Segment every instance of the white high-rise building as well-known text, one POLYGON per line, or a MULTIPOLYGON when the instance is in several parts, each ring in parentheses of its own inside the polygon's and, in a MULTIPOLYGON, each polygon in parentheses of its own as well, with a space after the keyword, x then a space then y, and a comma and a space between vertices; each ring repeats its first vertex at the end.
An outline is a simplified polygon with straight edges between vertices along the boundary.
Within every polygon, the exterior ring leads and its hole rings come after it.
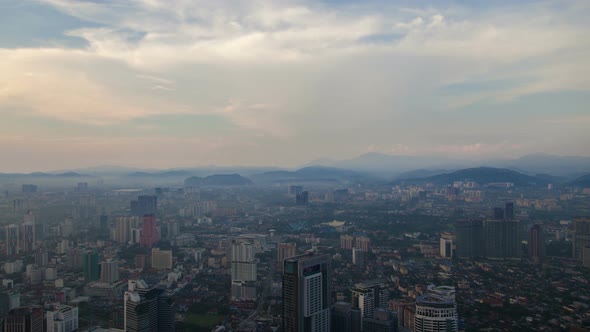
POLYGON ((46 324, 47 328, 46 332, 70 332, 78 330, 78 308, 66 305, 59 304, 52 309, 54 310, 47 311, 45 314, 46 324))
POLYGON ((373 318, 376 309, 378 308, 387 309, 389 304, 389 290, 387 289, 382 281, 377 280, 368 282, 356 284, 351 290, 352 294, 352 307, 360 309, 361 321, 367 318, 373 318))
POLYGON ((416 308, 414 322, 414 332, 445 332, 450 331, 454 332, 458 331, 458 319, 457 306, 455 300, 455 292, 454 287, 444 286, 438 286, 430 285, 425 295, 421 296, 416 299, 416 308))
POLYGON ((252 300, 256 299, 257 264, 255 258, 255 251, 253 243, 248 241, 241 241, 235 240, 232 242, 231 261, 231 275, 232 285, 231 287, 232 299, 237 299, 252 300))

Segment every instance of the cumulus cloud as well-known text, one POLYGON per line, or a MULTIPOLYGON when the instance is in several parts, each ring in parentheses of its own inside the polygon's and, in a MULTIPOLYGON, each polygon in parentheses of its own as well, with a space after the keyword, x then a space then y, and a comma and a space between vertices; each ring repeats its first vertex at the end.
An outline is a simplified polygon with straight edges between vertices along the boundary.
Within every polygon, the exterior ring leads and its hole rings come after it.
MULTIPOLYGON (((229 138, 208 134, 207 139, 228 139, 251 149, 289 142, 304 143, 311 154, 343 154, 347 148, 359 152, 379 146, 393 153, 427 153, 428 138, 411 127, 436 132, 447 126, 456 131, 470 125, 488 131, 487 124, 476 119, 452 121, 439 114, 456 112, 485 101, 491 101, 505 107, 519 98, 547 92, 590 90, 588 23, 585 18, 590 9, 586 2, 563 3, 556 7, 545 2, 484 9, 446 5, 424 8, 400 8, 392 4, 372 3, 331 5, 308 1, 207 1, 151 0, 107 1, 37 0, 83 22, 78 27, 62 33, 85 41, 81 47, 0 49, 0 107, 14 107, 65 121, 103 126, 153 115, 190 114, 221 116, 236 127, 229 138), (491 81, 508 82, 488 88, 475 88, 491 81), (335 143, 324 141, 323 137, 331 137, 335 143), (448 90, 455 85, 464 87, 457 90, 448 90)), ((514 128, 501 128, 494 142, 481 142, 474 136, 460 144, 441 142, 440 152, 460 154, 498 153, 491 147, 501 143, 514 128)))

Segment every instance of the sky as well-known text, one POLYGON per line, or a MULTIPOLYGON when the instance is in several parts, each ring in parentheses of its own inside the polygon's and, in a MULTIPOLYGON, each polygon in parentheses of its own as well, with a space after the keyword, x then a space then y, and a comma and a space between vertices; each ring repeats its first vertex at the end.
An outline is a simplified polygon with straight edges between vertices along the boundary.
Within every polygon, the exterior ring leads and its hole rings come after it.
POLYGON ((348 159, 369 152, 408 155, 436 155, 467 159, 510 158, 533 153, 590 156, 590 1, 336 1, 305 1, 79 0, 0 0, 0 171, 24 172, 108 165, 160 168, 214 165, 295 167, 320 158, 348 159))

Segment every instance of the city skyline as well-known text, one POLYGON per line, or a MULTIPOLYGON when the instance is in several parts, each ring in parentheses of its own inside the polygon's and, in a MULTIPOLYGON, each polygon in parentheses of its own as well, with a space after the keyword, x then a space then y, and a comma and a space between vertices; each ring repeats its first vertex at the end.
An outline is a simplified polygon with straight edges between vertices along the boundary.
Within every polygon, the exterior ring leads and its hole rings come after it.
POLYGON ((3 172, 50 170, 106 165, 161 168, 215 165, 292 167, 321 158, 347 159, 369 152, 405 155, 431 155, 476 160, 505 157, 510 158, 533 153, 590 156, 589 140, 590 68, 588 61, 590 42, 586 37, 590 4, 583 1, 466 3, 459 1, 426 2, 334 1, 237 2, 133 1, 10 0, 0 3, 0 72, 0 150, 3 172))

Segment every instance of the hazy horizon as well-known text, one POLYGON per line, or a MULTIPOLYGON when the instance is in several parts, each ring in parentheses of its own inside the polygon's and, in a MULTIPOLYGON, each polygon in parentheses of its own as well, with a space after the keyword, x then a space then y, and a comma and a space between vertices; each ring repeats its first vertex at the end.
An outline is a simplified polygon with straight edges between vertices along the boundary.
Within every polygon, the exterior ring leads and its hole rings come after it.
POLYGON ((327 1, 231 2, 142 0, 126 1, 8 0, 0 3, 0 122, 0 172, 33 172, 112 165, 153 169, 210 166, 253 166, 298 167, 320 158, 351 159, 368 152, 402 155, 439 156, 470 160, 507 159, 538 153, 572 156, 590 156, 590 42, 588 38, 590 2, 525 1, 514 4, 509 1, 470 3, 459 1, 368 1, 360 3, 327 1))

